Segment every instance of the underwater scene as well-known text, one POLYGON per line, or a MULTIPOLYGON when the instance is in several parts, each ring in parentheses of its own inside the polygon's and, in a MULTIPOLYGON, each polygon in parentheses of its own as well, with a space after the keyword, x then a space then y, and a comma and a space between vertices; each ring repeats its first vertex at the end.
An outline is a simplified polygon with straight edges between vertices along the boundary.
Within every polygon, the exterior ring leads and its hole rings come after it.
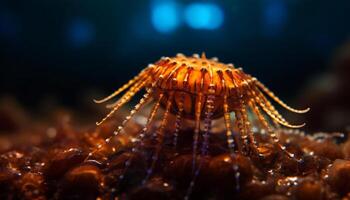
POLYGON ((4 0, 0 5, 0 199, 39 199, 144 200, 193 199, 224 200, 228 199, 293 200, 350 200, 350 11, 350 2, 345 0, 331 1, 293 0, 149 0, 121 1, 31 1, 17 2, 4 0))

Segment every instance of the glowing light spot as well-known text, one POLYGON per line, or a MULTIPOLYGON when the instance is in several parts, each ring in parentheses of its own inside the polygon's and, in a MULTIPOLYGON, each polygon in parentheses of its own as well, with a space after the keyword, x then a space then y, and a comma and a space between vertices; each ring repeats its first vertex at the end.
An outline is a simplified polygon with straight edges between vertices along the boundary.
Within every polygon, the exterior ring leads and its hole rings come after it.
POLYGON ((164 33, 168 33, 173 31, 178 27, 180 23, 179 16, 178 6, 175 2, 171 1, 158 1, 154 3, 152 7, 151 20, 154 27, 158 32, 164 33))
POLYGON ((67 33, 69 42, 74 46, 79 47, 85 46, 92 42, 95 36, 95 29, 93 25, 89 22, 85 20, 81 19, 75 19, 69 24, 67 33))
POLYGON ((230 162, 231 158, 230 160, 230 157, 225 157, 224 160, 226 162, 230 162))
POLYGON ((185 12, 185 18, 186 22, 191 28, 198 29, 206 29, 211 30, 219 28, 222 24, 224 19, 224 15, 222 9, 218 6, 216 4, 208 3, 193 3, 186 7, 185 12))

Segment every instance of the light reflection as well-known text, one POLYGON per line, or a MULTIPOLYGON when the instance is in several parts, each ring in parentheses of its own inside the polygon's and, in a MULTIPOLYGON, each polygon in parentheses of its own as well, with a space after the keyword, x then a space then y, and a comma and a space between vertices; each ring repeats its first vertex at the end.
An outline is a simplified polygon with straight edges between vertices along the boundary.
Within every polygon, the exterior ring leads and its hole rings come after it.
POLYGON ((151 20, 154 28, 159 32, 164 33, 168 33, 173 31, 178 27, 180 22, 179 15, 178 5, 173 1, 163 0, 165 1, 157 1, 153 3, 152 7, 151 20))
POLYGON ((204 29, 211 30, 219 28, 222 24, 224 19, 224 15, 222 9, 218 6, 216 4, 208 3, 193 3, 186 7, 184 15, 186 23, 192 28, 197 29, 204 29))

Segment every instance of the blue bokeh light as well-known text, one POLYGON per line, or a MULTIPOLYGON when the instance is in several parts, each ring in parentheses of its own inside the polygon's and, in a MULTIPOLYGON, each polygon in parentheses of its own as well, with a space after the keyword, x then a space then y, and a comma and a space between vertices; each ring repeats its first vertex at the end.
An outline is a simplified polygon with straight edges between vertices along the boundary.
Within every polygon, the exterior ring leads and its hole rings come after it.
POLYGON ((221 8, 215 4, 209 3, 194 3, 192 4, 191 4, 185 8, 185 18, 186 22, 191 28, 198 29, 204 29, 211 30, 219 28, 222 24, 224 20, 224 16, 223 12, 221 8))
POLYGON ((68 27, 68 39, 71 44, 76 47, 82 47, 87 45, 92 42, 95 36, 95 26, 88 21, 83 19, 75 19, 73 20, 72 20, 68 27))
POLYGON ((284 24, 286 23, 287 17, 287 6, 285 1, 283 0, 266 0, 265 2, 265 6, 263 12, 263 24, 265 32, 265 34, 273 36, 280 34, 283 29, 284 24))
POLYGON ((0 37, 3 37, 7 39, 12 39, 16 37, 19 30, 17 29, 19 29, 17 21, 15 16, 10 12, 2 10, 0 10, 0 37))
POLYGON ((163 0, 165 1, 156 1, 152 6, 151 20, 154 27, 158 32, 164 33, 168 33, 173 31, 178 27, 180 23, 179 14, 179 9, 177 4, 173 1, 163 0))

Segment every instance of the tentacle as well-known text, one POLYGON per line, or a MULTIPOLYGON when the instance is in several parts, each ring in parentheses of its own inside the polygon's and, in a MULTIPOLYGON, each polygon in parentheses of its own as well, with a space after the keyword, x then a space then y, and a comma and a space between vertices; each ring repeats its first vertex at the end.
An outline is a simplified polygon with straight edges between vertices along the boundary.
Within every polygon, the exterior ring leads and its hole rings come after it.
MULTIPOLYGON (((160 105, 161 102, 164 96, 164 95, 163 91, 159 96, 157 101, 153 107, 150 113, 148 119, 147 117, 147 121, 146 125, 143 129, 141 133, 143 136, 148 132, 151 127, 149 126, 151 126, 151 122, 153 121, 155 117, 157 112, 158 112, 160 105)), ((144 146, 144 144, 141 140, 141 146, 144 146)))
MULTIPOLYGON (((231 89, 231 91, 235 91, 235 95, 239 100, 240 104, 243 104, 243 100, 242 100, 240 91, 238 89, 237 84, 234 78, 233 77, 232 71, 229 70, 228 73, 231 78, 234 85, 234 87, 228 88, 226 85, 225 80, 222 76, 222 73, 219 73, 225 92, 223 109, 224 111, 224 118, 226 130, 226 137, 228 148, 230 152, 230 156, 233 163, 233 169, 235 174, 236 188, 237 192, 240 188, 240 181, 239 183, 240 176, 239 167, 237 164, 236 158, 237 158, 235 151, 235 138, 232 133, 231 125, 231 121, 228 100, 228 96, 225 94, 229 94, 231 89)), ((240 142, 239 144, 239 139, 242 138, 245 144, 247 134, 246 130, 243 126, 245 125, 242 121, 243 118, 241 113, 239 112, 235 112, 235 114, 237 126, 239 130, 239 134, 241 137, 236 138, 237 143, 238 151, 242 153, 242 148, 240 142)))
POLYGON ((182 118, 184 107, 184 102, 185 94, 183 93, 182 92, 178 106, 178 110, 176 116, 175 123, 175 127, 173 143, 174 148, 176 149, 177 146, 178 136, 181 126, 183 118, 182 120, 182 118))
POLYGON ((234 155, 235 153, 235 143, 231 128, 231 123, 230 114, 227 101, 227 97, 225 94, 224 99, 224 106, 223 104, 224 112, 224 116, 226 131, 227 143, 231 154, 234 155))
POLYGON ((241 86, 243 87, 237 88, 237 92, 241 98, 239 98, 239 107, 237 111, 236 111, 239 115, 238 119, 242 122, 239 123, 243 124, 243 127, 246 133, 246 137, 248 137, 249 144, 249 149, 254 152, 258 152, 258 144, 253 133, 250 121, 249 120, 247 109, 249 102, 246 102, 246 94, 242 90, 250 91, 249 90, 249 85, 248 81, 244 81, 241 86))
POLYGON ((251 86, 250 92, 252 92, 252 97, 262 108, 273 120, 273 121, 278 123, 284 126, 291 128, 300 128, 306 125, 305 124, 305 123, 298 125, 293 125, 291 124, 283 118, 283 116, 279 114, 279 113, 274 107, 266 98, 258 89, 257 87, 253 86, 251 86))
MULTIPOLYGON (((247 111, 246 106, 247 108, 247 103, 245 102, 244 97, 246 95, 250 95, 251 88, 251 84, 249 83, 253 80, 249 79, 244 79, 240 86, 242 87, 238 87, 236 83, 234 82, 237 88, 236 91, 238 97, 239 105, 239 109, 235 112, 238 116, 241 125, 240 130, 244 129, 246 133, 245 134, 245 138, 249 137, 250 146, 251 144, 251 149, 256 152, 258 147, 257 141, 256 141, 252 131, 251 125, 248 118, 247 111), (247 91, 247 94, 241 91, 243 90, 247 91)), ((237 69, 240 70, 242 69, 237 69)), ((247 140, 246 138, 245 141, 247 140)))
MULTIPOLYGON (((137 91, 141 89, 146 85, 149 84, 150 80, 152 80, 151 75, 150 77, 147 73, 146 76, 141 78, 138 82, 139 83, 135 83, 135 85, 130 88, 128 92, 137 91)), ((153 83, 152 84, 152 88, 163 81, 164 77, 162 74, 166 69, 166 68, 158 66, 152 73, 152 77, 153 76, 159 72, 160 74, 157 81, 153 83)), ((109 108, 113 108, 117 105, 118 105, 120 101, 122 98, 121 99, 117 101, 114 103, 110 104, 105 107, 109 108)), ((151 70, 153 65, 148 68, 151 68, 151 70)), ((132 96, 134 96, 135 92, 132 96)), ((124 97, 126 95, 125 93, 124 97)))
MULTIPOLYGON (((285 122, 288 123, 283 117, 265 97, 264 95, 257 87, 254 83, 255 80, 256 82, 256 79, 250 77, 248 80, 249 84, 245 84, 248 88, 247 92, 250 99, 259 99, 259 96, 266 106, 270 111, 272 113, 277 117, 281 119, 280 120, 285 122), (252 83, 253 81, 253 85, 252 83)), ((273 122, 275 127, 280 127, 280 125, 277 121, 272 118, 272 122, 273 122)), ((250 102, 247 103, 250 104, 250 102)))
POLYGON ((145 184, 153 172, 161 150, 163 145, 164 135, 164 133, 163 132, 168 121, 168 118, 170 111, 173 99, 174 92, 171 92, 168 98, 166 105, 165 113, 164 114, 163 119, 159 128, 157 132, 159 142, 156 148, 156 151, 152 157, 152 162, 148 170, 147 169, 147 174, 145 178, 142 182, 142 184, 145 184))
POLYGON ((122 92, 124 91, 135 83, 137 82, 144 77, 147 73, 147 71, 151 68, 146 68, 146 69, 142 71, 136 76, 121 87, 110 95, 100 100, 94 100, 95 103, 103 103, 113 98, 118 95, 122 92))
MULTIPOLYGON (((107 142, 103 145, 108 145, 111 139, 111 138, 119 134, 119 133, 130 119, 138 112, 140 108, 146 104, 151 100, 151 96, 149 95, 153 92, 151 90, 147 92, 139 102, 137 105, 135 105, 133 110, 131 110, 129 115, 125 117, 124 121, 123 121, 121 126, 118 127, 118 131, 114 132, 115 133, 104 141, 107 142)), ((93 152, 89 153, 88 157, 85 159, 87 160, 96 152, 102 148, 104 146, 101 144, 99 144, 95 150, 93 152)))
POLYGON ((204 130, 203 139, 202 150, 201 148, 202 155, 207 155, 208 151, 209 140, 210 132, 212 124, 213 109, 214 109, 215 96, 214 95, 210 95, 207 97, 206 104, 206 117, 204 121, 204 130))
POLYGON ((209 140, 213 113, 215 97, 213 94, 215 94, 214 84, 211 84, 208 91, 209 93, 205 103, 206 108, 204 124, 203 141, 202 143, 201 154, 199 158, 199 163, 188 188, 187 191, 186 195, 184 199, 189 199, 189 198, 192 193, 193 188, 195 184, 195 182, 199 174, 202 167, 203 161, 201 158, 201 156, 203 157, 207 155, 208 151, 209 140))
POLYGON ((256 115, 257 117, 258 115, 259 120, 268 132, 270 134, 267 134, 277 146, 277 147, 285 153, 291 158, 296 160, 298 161, 300 160, 296 159, 294 154, 287 151, 285 146, 280 143, 279 139, 276 134, 273 130, 269 125, 269 124, 263 115, 260 111, 259 107, 258 107, 254 101, 251 102, 252 108, 253 110, 256 115))
POLYGON ((203 94, 201 93, 199 93, 196 99, 195 108, 195 127, 193 139, 193 149, 192 166, 193 168, 191 169, 195 170, 196 163, 196 159, 198 143, 200 130, 200 120, 202 108, 202 100, 203 94))
POLYGON ((107 114, 105 118, 104 118, 99 122, 96 123, 98 126, 108 119, 122 106, 126 103, 130 101, 132 97, 144 87, 147 83, 147 81, 146 81, 142 83, 142 84, 135 88, 130 89, 127 93, 122 96, 120 100, 118 100, 116 104, 110 112, 110 113, 107 114))
POLYGON ((237 146, 238 152, 243 153, 243 149, 242 144, 241 145, 238 141, 240 138, 243 141, 244 145, 248 143, 247 140, 247 134, 245 129, 243 120, 241 119, 243 118, 240 110, 236 110, 235 112, 234 110, 235 116, 235 123, 239 133, 239 137, 234 137, 234 138, 237 142, 237 146))
MULTIPOLYGON (((227 100, 227 96, 225 94, 224 99, 224 106, 223 104, 224 112, 224 118, 226 130, 226 137, 228 148, 230 152, 230 156, 233 163, 233 169, 235 173, 236 185, 236 190, 238 191, 240 188, 239 180, 240 178, 240 172, 238 171, 239 167, 236 162, 237 159, 235 158, 237 157, 235 151, 235 143, 231 128, 231 122, 229 108, 227 100)), ((236 120, 241 120, 241 118, 240 118, 236 120)), ((243 128, 242 131, 244 131, 243 128)))
MULTIPOLYGON (((106 105, 106 108, 112 109, 121 101, 123 97, 131 95, 130 98, 132 98, 135 94, 149 83, 150 78, 148 77, 143 77, 128 90, 122 97, 113 103, 109 104, 106 105)), ((153 85, 152 87, 154 87, 153 85)))
POLYGON ((263 102, 262 103, 266 105, 266 106, 271 112, 272 113, 282 121, 287 122, 285 123, 289 123, 285 119, 270 102, 264 95, 256 86, 253 86, 251 91, 254 98, 255 96, 255 99, 260 99, 258 100, 263 102), (257 98, 258 97, 260 98, 257 98))
MULTIPOLYGON (((144 146, 144 142, 143 141, 145 137, 145 136, 149 130, 153 120, 160 106, 160 101, 162 100, 163 96, 163 94, 161 93, 158 99, 158 100, 153 106, 147 119, 147 121, 144 128, 142 130, 140 134, 139 134, 137 138, 139 140, 136 140, 137 142, 132 149, 132 152, 137 153, 139 150, 141 145, 142 148, 144 146)), ((131 164, 133 157, 131 157, 125 162, 123 171, 119 177, 118 176, 119 180, 118 183, 120 183, 124 177, 124 176, 128 169, 131 164)))
POLYGON ((257 98, 256 100, 261 107, 272 119, 276 121, 280 124, 287 127, 292 128, 300 128, 306 125, 304 124, 306 123, 304 123, 300 125, 292 125, 289 123, 280 119, 280 118, 274 115, 266 106, 262 101, 260 98, 257 98))
POLYGON ((261 89, 269 96, 275 101, 283 107, 288 110, 295 113, 305 113, 309 111, 311 109, 309 108, 308 108, 301 110, 296 109, 292 108, 285 103, 281 100, 271 91, 262 83, 256 80, 256 85, 261 89))
POLYGON ((237 99, 239 104, 239 108, 235 110, 236 123, 239 131, 239 136, 241 137, 236 137, 237 144, 239 152, 242 153, 243 153, 242 143, 241 145, 238 140, 242 140, 244 145, 248 143, 248 132, 246 128, 245 127, 245 123, 243 119, 243 114, 241 110, 240 109, 241 107, 245 109, 245 104, 243 99, 244 95, 244 93, 239 89, 243 86, 247 84, 239 83, 237 83, 237 79, 235 77, 234 73, 230 70, 227 71, 227 72, 231 79, 234 86, 234 87, 230 86, 230 91, 233 91, 234 94, 237 99))
POLYGON ((253 146, 251 146, 255 152, 257 149, 257 147, 258 145, 253 134, 252 130, 251 125, 248 118, 246 106, 245 102, 240 102, 240 114, 242 118, 244 126, 245 131, 246 130, 248 138, 249 138, 250 144, 253 146))
POLYGON ((258 106, 256 104, 254 100, 253 100, 249 102, 249 106, 259 121, 261 126, 262 126, 262 128, 269 132, 271 132, 271 127, 270 129, 269 125, 264 117, 260 111, 258 106))

